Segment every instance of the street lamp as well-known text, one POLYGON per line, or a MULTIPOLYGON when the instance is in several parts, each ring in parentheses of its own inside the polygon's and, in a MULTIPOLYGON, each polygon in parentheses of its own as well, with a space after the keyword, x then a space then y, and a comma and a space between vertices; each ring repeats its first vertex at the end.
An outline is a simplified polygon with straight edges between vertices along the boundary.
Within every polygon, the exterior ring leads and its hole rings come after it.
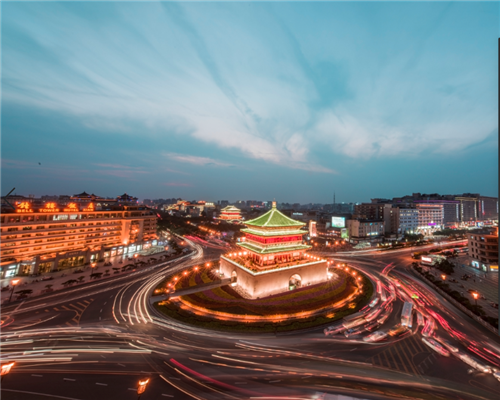
POLYGON ((147 378, 139 381, 137 390, 138 398, 139 400, 141 396, 145 391, 147 386, 150 380, 151 379, 147 378))
POLYGON ((89 281, 92 277, 93 271, 96 265, 96 263, 94 262, 92 263, 91 264, 91 272, 89 277, 89 281))
POLYGON ((446 275, 444 274, 442 274, 441 277, 444 282, 446 278, 446 275))
POLYGON ((12 289, 9 299, 9 303, 10 302, 14 291, 15 287, 20 281, 19 279, 15 279, 11 281, 12 289))
POLYGON ((476 308, 477 306, 477 299, 479 295, 479 294, 475 292, 473 293, 472 294, 473 298, 474 296, 475 302, 476 308))

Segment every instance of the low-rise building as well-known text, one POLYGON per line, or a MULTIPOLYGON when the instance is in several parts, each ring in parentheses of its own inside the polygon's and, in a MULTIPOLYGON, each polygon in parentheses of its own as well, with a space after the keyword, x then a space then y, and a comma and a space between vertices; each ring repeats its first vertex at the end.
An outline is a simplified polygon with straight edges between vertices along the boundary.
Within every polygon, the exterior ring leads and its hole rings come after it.
POLYGON ((377 242, 381 241, 384 236, 385 231, 384 222, 383 220, 359 219, 350 219, 346 221, 346 225, 349 237, 350 243, 357 243, 365 241, 373 242, 377 242))
POLYGON ((80 203, 74 201, 64 205, 53 202, 47 202, 39 206, 24 201, 16 204, 14 209, 1 209, 1 240, 0 277, 4 278, 19 275, 30 275, 50 272, 98 261, 112 256, 130 254, 156 244, 157 238, 156 234, 157 218, 154 212, 142 206, 116 205, 97 208, 94 202, 80 203))
POLYGON ((468 240, 468 253, 470 260, 471 266, 486 271, 491 271, 498 272, 498 228, 494 229, 486 229, 482 231, 467 234, 468 240))

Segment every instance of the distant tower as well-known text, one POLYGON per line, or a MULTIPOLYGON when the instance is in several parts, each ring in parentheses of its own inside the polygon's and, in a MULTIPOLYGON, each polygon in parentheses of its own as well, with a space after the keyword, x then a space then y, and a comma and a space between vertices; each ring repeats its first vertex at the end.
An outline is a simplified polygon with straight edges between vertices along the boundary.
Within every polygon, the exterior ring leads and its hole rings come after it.
POLYGON ((333 203, 332 212, 336 212, 336 201, 335 196, 335 192, 334 190, 333 199, 333 203))

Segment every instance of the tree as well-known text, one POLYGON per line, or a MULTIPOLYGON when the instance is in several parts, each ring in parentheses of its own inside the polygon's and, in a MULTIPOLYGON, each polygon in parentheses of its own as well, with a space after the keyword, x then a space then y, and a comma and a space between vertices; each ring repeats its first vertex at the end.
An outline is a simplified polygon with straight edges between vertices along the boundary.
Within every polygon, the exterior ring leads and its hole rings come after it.
POLYGON ((79 277, 78 278, 78 282, 80 283, 84 281, 85 277, 86 276, 81 276, 79 277))
POLYGON ((406 233, 404 235, 404 239, 409 240, 407 241, 413 242, 421 240, 424 238, 424 235, 420 234, 416 234, 406 233))
POLYGON ((46 287, 45 288, 48 290, 49 290, 54 286, 52 284, 48 284, 44 286, 46 287))
POLYGON ((448 275, 451 275, 454 271, 454 266, 452 263, 445 259, 441 259, 443 260, 438 261, 435 265, 436 268, 448 275))

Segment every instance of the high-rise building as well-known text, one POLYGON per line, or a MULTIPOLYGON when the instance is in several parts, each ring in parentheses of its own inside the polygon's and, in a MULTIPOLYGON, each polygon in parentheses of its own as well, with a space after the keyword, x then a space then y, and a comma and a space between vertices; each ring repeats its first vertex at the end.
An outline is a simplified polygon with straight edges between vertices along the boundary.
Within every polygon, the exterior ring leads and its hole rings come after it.
POLYGON ((424 233, 424 234, 443 227, 444 214, 443 204, 416 203, 416 207, 418 211, 418 229, 424 233))

